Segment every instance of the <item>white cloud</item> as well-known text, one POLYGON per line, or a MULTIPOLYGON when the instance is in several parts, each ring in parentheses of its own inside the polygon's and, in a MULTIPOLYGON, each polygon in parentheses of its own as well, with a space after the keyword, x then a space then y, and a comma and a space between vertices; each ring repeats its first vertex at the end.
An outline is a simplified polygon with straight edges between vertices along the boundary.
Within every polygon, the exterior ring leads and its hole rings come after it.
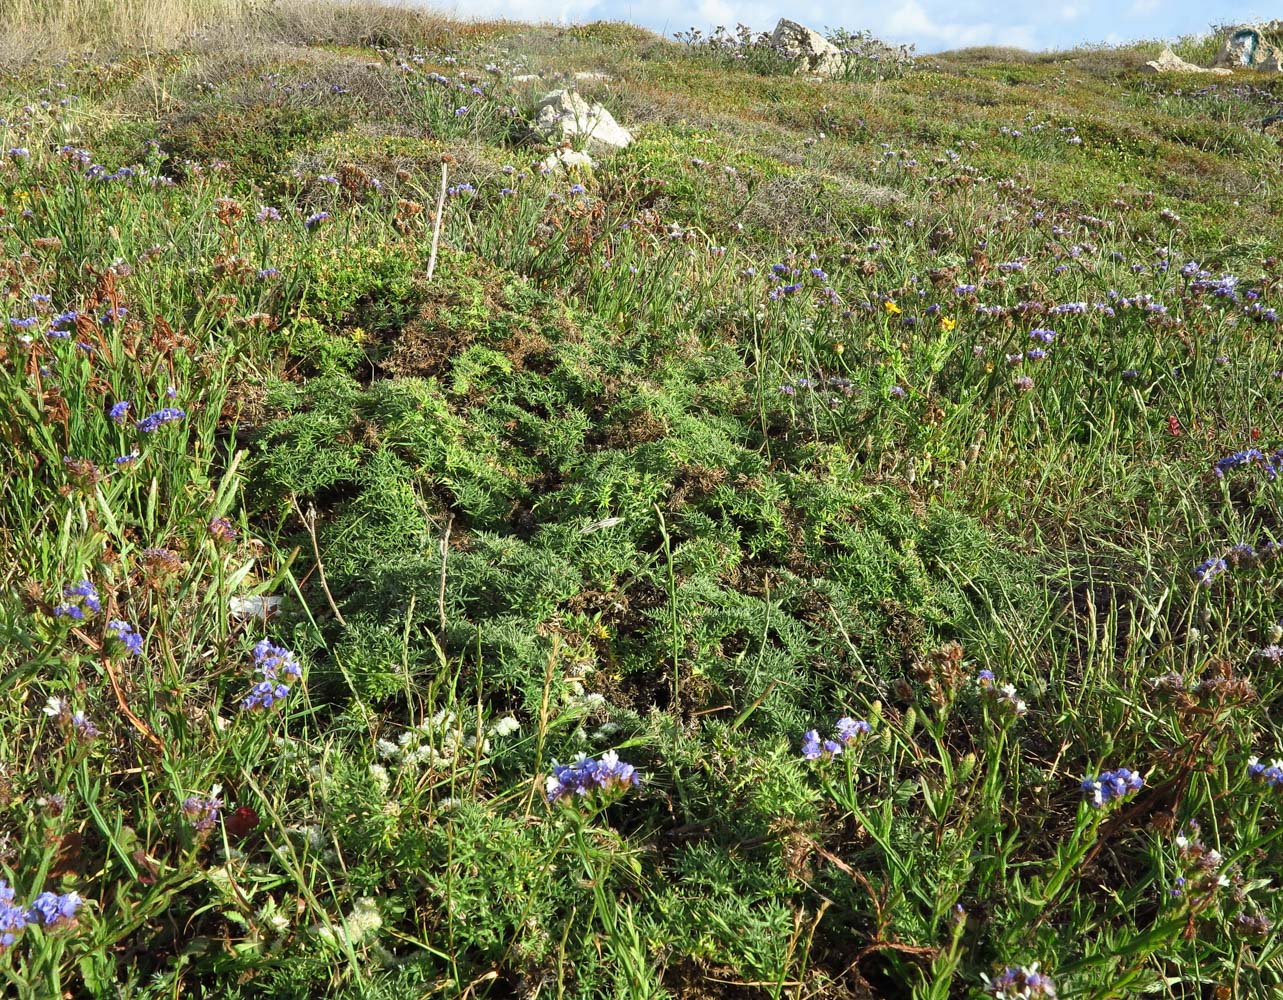
POLYGON ((1079 18, 1083 13, 1082 7, 1072 3, 1068 3, 1061 7, 1059 12, 1061 19, 1067 21, 1079 18))
POLYGON ((955 23, 934 20, 918 0, 904 0, 880 27, 889 37, 898 41, 905 40, 928 45, 938 42, 950 47, 959 47, 992 44, 1031 48, 1035 46, 1032 26, 1024 25, 997 25, 989 22, 955 23))

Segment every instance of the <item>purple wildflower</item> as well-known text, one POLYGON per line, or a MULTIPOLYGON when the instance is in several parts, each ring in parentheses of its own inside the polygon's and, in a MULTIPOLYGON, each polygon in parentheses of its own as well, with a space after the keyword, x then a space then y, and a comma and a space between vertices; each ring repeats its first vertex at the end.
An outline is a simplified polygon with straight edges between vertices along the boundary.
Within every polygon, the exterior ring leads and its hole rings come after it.
POLYGON ((273 644, 268 639, 263 639, 254 646, 253 653, 256 666, 266 680, 276 680, 282 675, 293 680, 301 678, 301 669, 292 652, 273 644))
POLYGON ((28 917, 21 907, 14 904, 15 890, 0 878, 0 954, 13 945, 28 922, 28 917))
POLYGON ((101 603, 97 590, 89 580, 82 580, 75 585, 63 589, 63 595, 67 600, 53 609, 54 617, 68 617, 78 621, 85 621, 85 612, 96 613, 101 611, 101 603))
POLYGON ((1124 767, 1115 770, 1102 772, 1096 776, 1086 775, 1081 782, 1081 787, 1089 803, 1096 808, 1100 808, 1112 801, 1120 800, 1135 794, 1144 786, 1143 778, 1137 773, 1124 767))
POLYGON ((1283 760, 1274 760, 1268 765, 1262 764, 1258 758, 1254 756, 1249 759, 1247 769, 1249 776, 1252 780, 1266 785, 1275 790, 1283 790, 1283 760))
POLYGON ((1216 577, 1228 571, 1228 565, 1225 559, 1217 557, 1212 557, 1195 567, 1194 572, 1200 585, 1207 587, 1212 585, 1216 577))
POLYGON ((835 727, 839 741, 849 745, 857 741, 871 732, 871 726, 867 721, 854 719, 850 717, 843 717, 838 720, 835 727))
POLYGON ((991 980, 986 976, 982 976, 986 983, 986 992, 997 1000, 1034 1000, 1039 997, 1051 999, 1057 997, 1056 988, 1052 980, 1044 973, 1038 972, 1038 963, 1034 963, 1028 967, 1006 967, 1003 972, 991 980))
POLYGON ((138 655, 142 652, 143 637, 131 624, 123 620, 115 619, 108 623, 108 631, 119 641, 123 644, 131 655, 138 655))
POLYGON ((638 786, 642 778, 633 766, 620 760, 615 751, 608 751, 598 761, 580 754, 573 763, 565 765, 552 762, 552 774, 546 779, 546 797, 551 804, 567 796, 586 796, 598 791, 610 792, 638 786))
POLYGON ((282 683, 274 683, 269 680, 263 680, 255 685, 251 692, 242 702, 242 708, 247 710, 268 709, 277 702, 285 699, 290 693, 289 687, 282 683))
POLYGON ((141 420, 135 421, 135 426, 138 431, 144 433, 152 433, 165 424, 180 420, 186 417, 185 411, 176 407, 167 407, 153 413, 141 420))
POLYGON ((216 791, 208 797, 198 796, 192 796, 185 799, 182 804, 182 810, 196 832, 202 833, 212 830, 218 822, 221 808, 223 804, 216 791))
POLYGON ((229 543, 236 540, 239 534, 227 517, 217 517, 210 520, 207 527, 210 534, 216 541, 229 543))
POLYGON ((47 928, 53 928, 69 926, 75 922, 75 915, 83 902, 77 893, 73 892, 61 895, 50 892, 44 892, 35 899, 26 914, 28 922, 47 928))
POLYGON ((99 735, 99 730, 86 713, 79 711, 71 713, 70 718, 73 725, 80 736, 85 739, 93 739, 99 735))

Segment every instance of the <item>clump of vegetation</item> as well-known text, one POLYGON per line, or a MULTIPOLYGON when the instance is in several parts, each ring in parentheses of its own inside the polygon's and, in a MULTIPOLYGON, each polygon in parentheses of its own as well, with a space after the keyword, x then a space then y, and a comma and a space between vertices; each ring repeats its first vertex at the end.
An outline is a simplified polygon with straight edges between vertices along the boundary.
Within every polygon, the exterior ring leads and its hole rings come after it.
MULTIPOLYGON (((780 47, 770 32, 755 32, 747 25, 740 23, 733 32, 720 25, 707 34, 697 27, 675 33, 675 38, 686 45, 690 50, 724 65, 763 75, 793 74, 797 68, 797 58, 780 47)), ((843 81, 897 79, 913 69, 915 63, 914 45, 894 46, 881 41, 870 31, 840 28, 827 31, 825 38, 839 50, 842 58, 840 70, 831 75, 843 81)))
POLYGON ((13 995, 824 997, 1270 996, 1283 976, 1274 880, 1281 854, 1279 476, 1283 460, 1277 136, 1243 126, 1270 110, 1278 84, 1255 74, 1198 88, 1136 72, 1143 50, 946 53, 912 69, 814 82, 688 38, 708 59, 632 29, 462 25, 348 5, 307 22, 293 7, 247 14, 241 39, 14 63, 0 82, 0 398, 10 416, 1 439, 0 974, 13 995), (638 134, 629 149, 574 177, 540 169, 525 75, 609 65, 600 94, 638 134), (642 89, 658 110, 640 124, 627 114, 642 89))

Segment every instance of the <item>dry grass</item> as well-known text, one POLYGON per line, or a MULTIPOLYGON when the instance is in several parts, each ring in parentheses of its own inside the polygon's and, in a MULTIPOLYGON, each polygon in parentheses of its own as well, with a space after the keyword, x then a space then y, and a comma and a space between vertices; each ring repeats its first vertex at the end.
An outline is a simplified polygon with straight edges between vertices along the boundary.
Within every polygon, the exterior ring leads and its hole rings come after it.
POLYGON ((11 64, 88 49, 101 51, 124 46, 164 49, 203 39, 214 43, 243 42, 248 29, 256 40, 292 44, 368 45, 398 47, 436 45, 470 26, 452 23, 429 10, 380 0, 0 0, 0 63, 11 64))

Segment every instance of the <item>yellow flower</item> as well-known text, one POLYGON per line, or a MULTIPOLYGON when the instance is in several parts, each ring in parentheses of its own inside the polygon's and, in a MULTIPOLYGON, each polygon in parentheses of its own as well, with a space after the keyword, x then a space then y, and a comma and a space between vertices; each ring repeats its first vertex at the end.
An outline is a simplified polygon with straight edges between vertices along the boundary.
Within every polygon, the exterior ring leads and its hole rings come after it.
POLYGON ((891 315, 897 315, 901 313, 900 307, 894 302, 890 300, 885 300, 884 306, 887 313, 891 315))
POLYGON ((942 316, 940 320, 940 327, 943 332, 952 332, 957 326, 957 322, 953 318, 946 316, 942 316))

